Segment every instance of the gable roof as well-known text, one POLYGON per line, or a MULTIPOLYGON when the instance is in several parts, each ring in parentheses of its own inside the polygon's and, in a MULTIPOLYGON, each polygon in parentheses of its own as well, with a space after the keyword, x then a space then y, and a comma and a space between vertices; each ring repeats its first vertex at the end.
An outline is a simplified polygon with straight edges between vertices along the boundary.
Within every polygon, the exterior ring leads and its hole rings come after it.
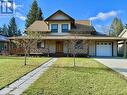
POLYGON ((25 30, 27 31, 32 31, 35 32, 33 31, 37 32, 35 31, 44 32, 50 32, 49 28, 48 30, 48 25, 43 21, 36 21, 25 30))
POLYGON ((0 35, 0 41, 6 41, 4 42, 9 41, 7 37, 0 35))
POLYGON ((70 19, 69 22, 70 20, 73 21, 75 20, 70 16, 64 12, 60 10, 57 11, 47 18, 46 17, 45 21, 48 21, 52 19, 49 19, 57 14, 62 14, 66 16, 70 19))
POLYGON ((125 29, 117 36, 120 37, 124 37, 124 35, 127 37, 125 34, 127 34, 127 29, 125 29))

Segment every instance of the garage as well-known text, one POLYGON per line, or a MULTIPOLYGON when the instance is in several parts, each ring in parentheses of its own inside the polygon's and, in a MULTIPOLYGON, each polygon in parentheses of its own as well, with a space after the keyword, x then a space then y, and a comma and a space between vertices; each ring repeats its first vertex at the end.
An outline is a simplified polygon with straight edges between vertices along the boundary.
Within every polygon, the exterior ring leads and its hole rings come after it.
POLYGON ((96 56, 112 56, 112 42, 97 42, 96 45, 96 56))

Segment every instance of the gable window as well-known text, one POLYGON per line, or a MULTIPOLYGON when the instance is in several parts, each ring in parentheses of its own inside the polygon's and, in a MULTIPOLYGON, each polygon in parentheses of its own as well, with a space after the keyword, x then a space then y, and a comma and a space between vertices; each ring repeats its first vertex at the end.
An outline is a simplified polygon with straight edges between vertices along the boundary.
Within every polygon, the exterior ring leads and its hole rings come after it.
POLYGON ((83 40, 80 40, 76 42, 75 45, 75 49, 83 49, 83 40))
POLYGON ((68 27, 69 29, 68 25, 69 24, 62 24, 62 32, 68 32, 68 27))
POLYGON ((44 48, 45 46, 45 42, 43 41, 38 41, 37 44, 37 48, 44 48))
POLYGON ((58 24, 51 24, 51 31, 57 33, 58 31, 58 24))

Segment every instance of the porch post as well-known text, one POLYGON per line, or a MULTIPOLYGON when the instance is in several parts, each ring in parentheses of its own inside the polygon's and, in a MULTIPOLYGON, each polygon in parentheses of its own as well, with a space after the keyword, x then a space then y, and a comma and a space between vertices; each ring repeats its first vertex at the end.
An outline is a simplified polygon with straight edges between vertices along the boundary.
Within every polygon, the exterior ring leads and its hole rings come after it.
POLYGON ((8 45, 9 55, 11 55, 11 38, 8 45))
POLYGON ((50 57, 50 53, 49 46, 50 43, 49 40, 45 40, 46 43, 47 41, 47 51, 48 55, 47 53, 48 57, 50 57))
POLYGON ((69 41, 68 39, 66 45, 67 43, 67 57, 69 57, 69 52, 70 48, 69 45, 69 41))
POLYGON ((126 58, 127 56, 127 49, 126 51, 127 45, 126 46, 127 40, 125 40, 124 43, 124 58, 126 58))
POLYGON ((89 57, 89 46, 90 40, 88 40, 87 43, 87 53, 88 55, 87 56, 89 57))

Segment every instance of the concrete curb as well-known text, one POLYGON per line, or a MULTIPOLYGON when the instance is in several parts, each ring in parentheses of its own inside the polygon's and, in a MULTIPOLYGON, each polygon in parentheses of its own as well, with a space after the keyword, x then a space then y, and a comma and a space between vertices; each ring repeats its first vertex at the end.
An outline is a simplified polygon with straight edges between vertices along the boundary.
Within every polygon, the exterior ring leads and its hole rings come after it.
POLYGON ((41 75, 45 72, 43 71, 46 71, 50 65, 51 66, 57 59, 58 58, 54 58, 52 59, 39 67, 27 74, 22 77, 18 80, 6 87, 0 90, 0 95, 4 95, 8 94, 15 95, 19 95, 23 93, 29 86, 37 80, 40 76, 41 75))

